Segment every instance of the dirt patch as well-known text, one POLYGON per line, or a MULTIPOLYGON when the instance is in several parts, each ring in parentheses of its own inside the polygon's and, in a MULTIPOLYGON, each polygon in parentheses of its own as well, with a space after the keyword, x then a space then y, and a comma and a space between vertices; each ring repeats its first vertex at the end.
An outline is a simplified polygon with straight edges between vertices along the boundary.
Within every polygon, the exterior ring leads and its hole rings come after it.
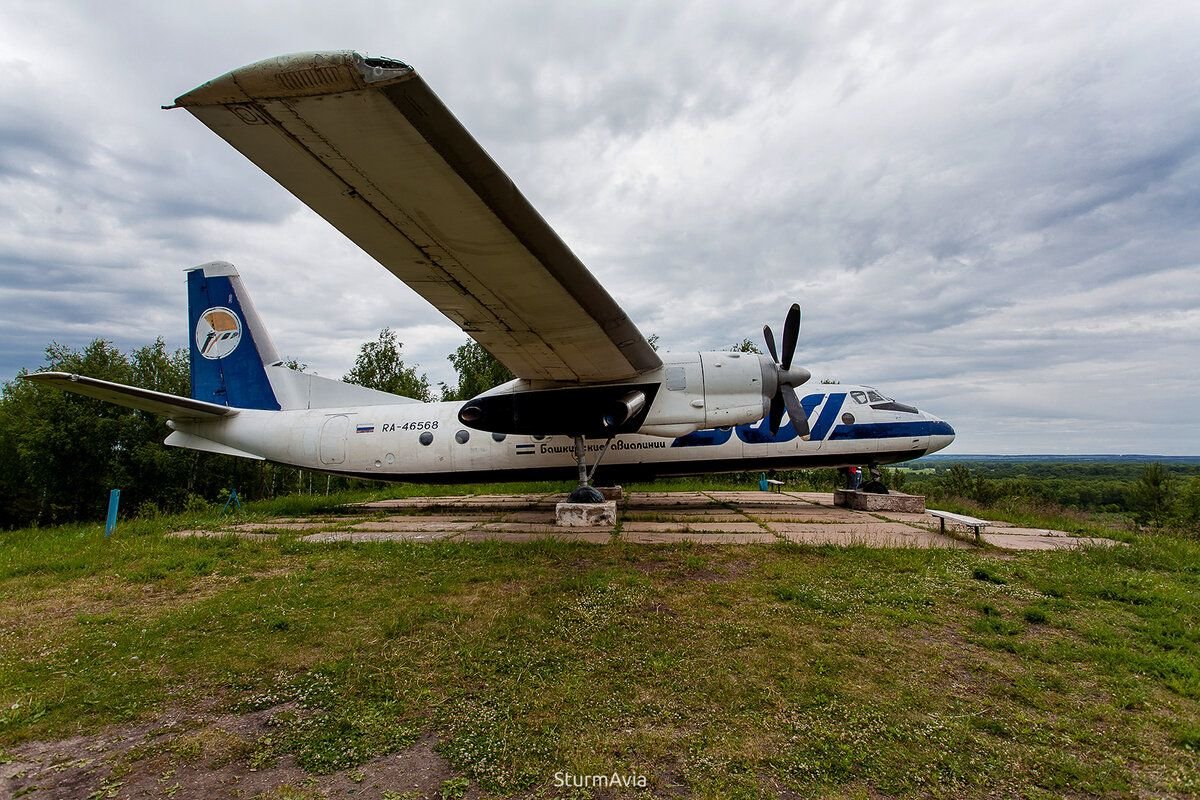
POLYGON ((289 755, 263 766, 253 760, 260 739, 271 734, 270 718, 283 709, 276 708, 242 714, 219 714, 173 711, 149 722, 110 728, 95 734, 51 741, 25 743, 9 751, 10 762, 0 765, 0 796, 36 799, 93 797, 130 798, 170 797, 179 800, 208 800, 212 798, 384 796, 385 791, 411 799, 440 797, 442 784, 456 774, 436 749, 436 737, 429 733, 401 751, 371 759, 357 767, 326 775, 311 775, 296 765, 289 755))

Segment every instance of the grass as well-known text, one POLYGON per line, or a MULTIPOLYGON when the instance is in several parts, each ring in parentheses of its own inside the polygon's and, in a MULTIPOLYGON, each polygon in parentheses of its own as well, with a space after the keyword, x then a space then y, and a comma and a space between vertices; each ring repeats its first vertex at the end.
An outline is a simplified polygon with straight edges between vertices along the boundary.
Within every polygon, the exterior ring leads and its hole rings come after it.
MULTIPOLYGON (((646 775, 653 794, 678 786, 700 797, 773 797, 786 788, 806 796, 937 796, 1188 795, 1200 790, 1200 543, 1167 537, 1133 537, 1129 547, 997 557, 987 552, 810 548, 782 544, 733 547, 474 543, 311 545, 285 534, 274 541, 166 539, 163 530, 214 521, 204 517, 131 522, 106 542, 93 525, 0 534, 0 752, 109 725, 154 719, 166 710, 216 706, 231 713, 270 713, 269 733, 253 742, 209 741, 201 731, 176 738, 174 758, 217 752, 252 769, 288 756, 312 775, 352 769, 432 732, 457 776, 443 786, 445 796, 459 796, 472 786, 497 797, 551 791, 553 773, 646 775)), ((327 512, 347 498, 304 498, 252 506, 250 516, 327 512)))

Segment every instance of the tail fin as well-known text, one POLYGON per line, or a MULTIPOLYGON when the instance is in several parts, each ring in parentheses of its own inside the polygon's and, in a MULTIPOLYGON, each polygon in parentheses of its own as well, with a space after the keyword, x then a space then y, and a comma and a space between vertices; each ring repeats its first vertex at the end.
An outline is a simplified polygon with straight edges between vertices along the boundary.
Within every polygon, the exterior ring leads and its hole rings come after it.
POLYGON ((190 269, 187 274, 190 333, 191 398, 211 403, 238 408, 279 410, 280 406, 266 372, 266 365, 279 362, 279 356, 233 265, 225 262, 213 262, 190 269))

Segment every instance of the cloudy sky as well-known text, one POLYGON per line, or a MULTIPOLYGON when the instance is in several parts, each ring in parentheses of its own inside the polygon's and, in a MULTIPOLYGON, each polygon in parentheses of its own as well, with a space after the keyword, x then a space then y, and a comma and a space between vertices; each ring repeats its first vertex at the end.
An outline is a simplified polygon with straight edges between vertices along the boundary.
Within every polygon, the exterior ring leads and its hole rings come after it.
POLYGON ((952 421, 959 435, 951 453, 1200 453, 1200 5, 1181 2, 843 2, 781 3, 575 2, 99 3, 2 0, 0 9, 0 380, 37 365, 51 340, 79 346, 98 336, 129 348, 163 336, 172 347, 186 344, 184 268, 217 258, 237 263, 281 351, 334 378, 349 369, 359 346, 387 325, 399 331, 407 356, 434 380, 454 380, 445 356, 466 339, 454 326, 184 111, 162 111, 177 95, 232 68, 289 51, 344 49, 397 58, 415 66, 642 328, 673 350, 721 348, 779 325, 791 301, 805 308, 800 361, 819 376, 870 384, 952 421))

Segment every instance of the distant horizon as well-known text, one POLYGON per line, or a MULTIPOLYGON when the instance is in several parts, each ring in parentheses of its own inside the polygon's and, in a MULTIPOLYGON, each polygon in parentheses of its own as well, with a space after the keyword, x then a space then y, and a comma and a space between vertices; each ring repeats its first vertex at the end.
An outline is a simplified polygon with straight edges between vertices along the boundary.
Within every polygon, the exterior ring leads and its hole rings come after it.
POLYGON ((1200 454, 1194 455, 1173 455, 1146 453, 1121 454, 1117 453, 1034 453, 1012 454, 980 453, 939 453, 920 457, 923 459, 970 459, 974 458, 987 459, 1078 459, 1137 460, 1151 460, 1155 459, 1170 460, 1191 460, 1200 461, 1200 454))

